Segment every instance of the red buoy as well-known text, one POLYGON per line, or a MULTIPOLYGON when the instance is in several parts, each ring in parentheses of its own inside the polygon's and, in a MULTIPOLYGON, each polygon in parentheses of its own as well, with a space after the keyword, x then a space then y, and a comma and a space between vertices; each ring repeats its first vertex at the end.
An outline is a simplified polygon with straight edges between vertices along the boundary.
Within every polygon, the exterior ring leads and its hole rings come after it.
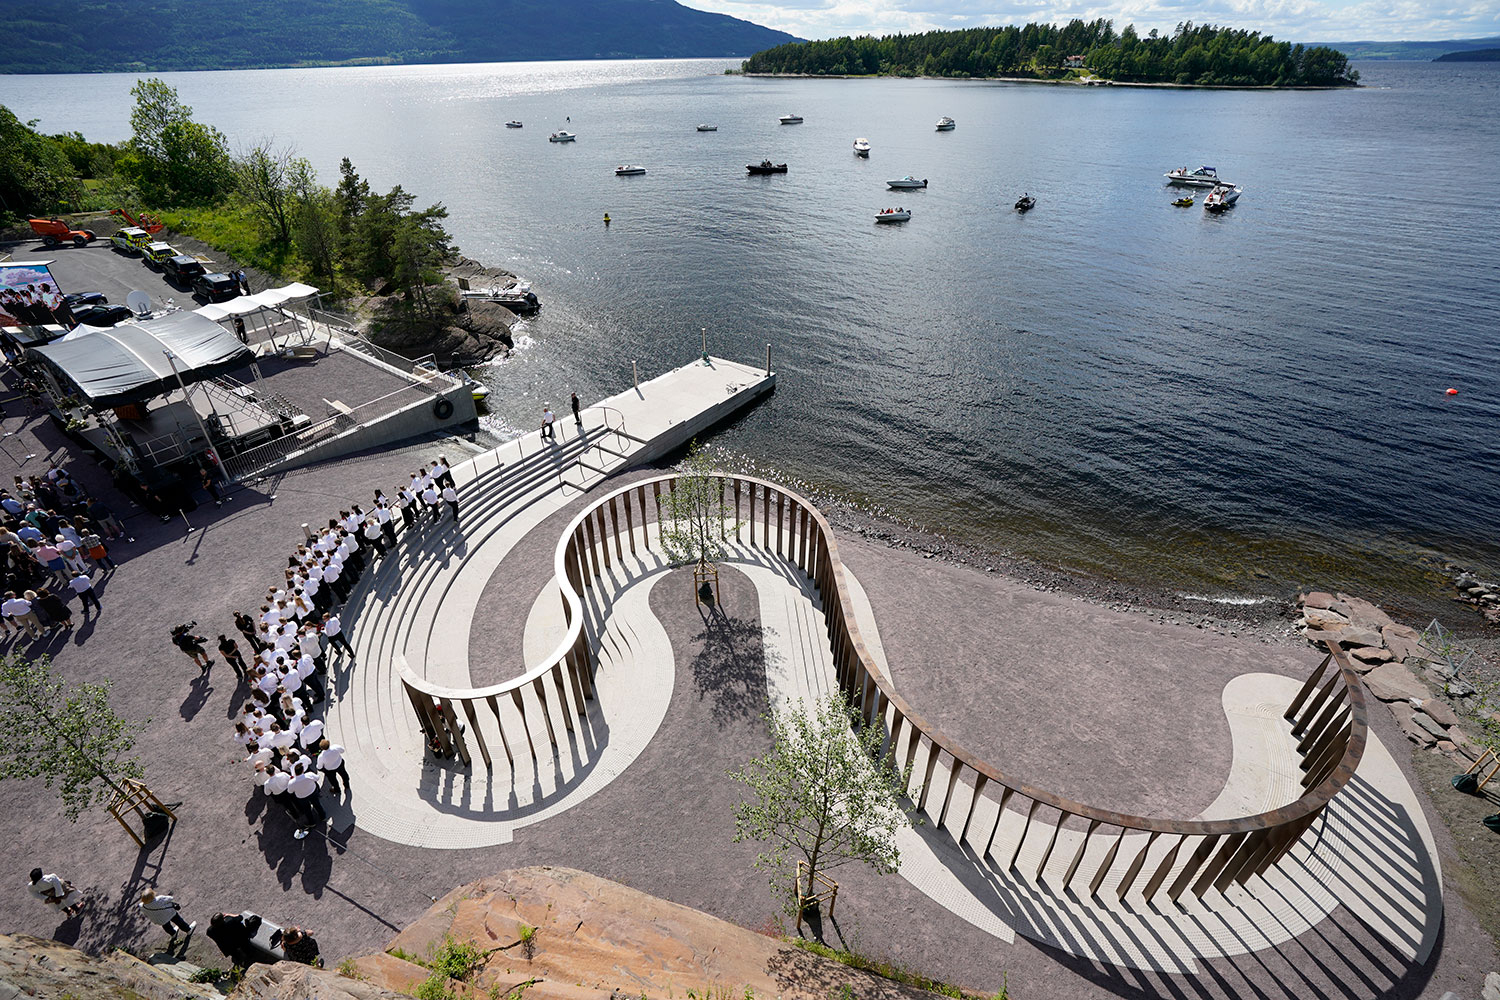
POLYGON ((1452 396, 1458 394, 1458 389, 1450 387, 1446 391, 1446 395, 1452 396))

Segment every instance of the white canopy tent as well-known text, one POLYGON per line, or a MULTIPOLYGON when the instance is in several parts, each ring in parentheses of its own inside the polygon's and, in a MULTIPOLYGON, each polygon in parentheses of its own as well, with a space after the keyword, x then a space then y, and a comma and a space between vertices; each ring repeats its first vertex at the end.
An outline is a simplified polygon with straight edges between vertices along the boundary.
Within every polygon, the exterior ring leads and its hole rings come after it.
MULTIPOLYGON (((294 282, 281 287, 268 289, 251 295, 240 296, 221 303, 211 303, 194 310, 197 314, 213 321, 222 323, 236 317, 258 319, 271 344, 275 347, 275 335, 268 315, 274 314, 282 318, 292 318, 295 323, 297 318, 289 313, 286 306, 307 301, 319 295, 319 289, 299 282, 294 282)), ((309 312, 306 329, 310 332, 303 342, 309 339, 313 321, 309 312)))

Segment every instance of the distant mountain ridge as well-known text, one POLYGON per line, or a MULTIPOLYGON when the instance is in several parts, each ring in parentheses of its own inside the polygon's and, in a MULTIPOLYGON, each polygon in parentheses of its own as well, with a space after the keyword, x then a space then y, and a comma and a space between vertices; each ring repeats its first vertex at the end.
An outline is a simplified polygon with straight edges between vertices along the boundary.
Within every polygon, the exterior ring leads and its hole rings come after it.
POLYGON ((252 0, 0 0, 0 73, 144 72, 253 68, 356 63, 437 63, 605 58, 676 58, 740 56, 798 39, 794 36, 729 16, 687 8, 672 0, 252 0))
POLYGON ((1476 39, 1436 41, 1379 41, 1323 42, 1317 43, 1344 53, 1350 60, 1432 60, 1449 53, 1490 48, 1500 46, 1500 35, 1476 39))
POLYGON ((1450 52, 1435 58, 1433 62, 1500 62, 1500 47, 1483 49, 1463 50, 1455 52, 1450 52))

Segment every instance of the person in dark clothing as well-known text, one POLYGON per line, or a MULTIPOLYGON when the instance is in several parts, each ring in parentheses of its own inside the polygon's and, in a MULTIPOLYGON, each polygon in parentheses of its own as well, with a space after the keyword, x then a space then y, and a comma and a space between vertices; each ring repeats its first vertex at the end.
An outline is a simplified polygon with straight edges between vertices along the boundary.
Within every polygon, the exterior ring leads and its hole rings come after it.
POLYGON ((218 638, 218 649, 221 655, 234 671, 239 680, 247 680, 247 668, 236 642, 225 634, 220 634, 218 638))
POLYGON ((206 637, 193 635, 192 629, 196 622, 176 627, 172 631, 171 641, 176 646, 196 664, 200 666, 200 674, 206 674, 213 662, 206 654, 204 647, 206 637))
POLYGON ((71 611, 66 603, 49 589, 44 587, 37 591, 37 599, 36 605, 46 619, 46 623, 56 628, 71 629, 73 625, 71 611))
POLYGON ((318 944, 311 934, 296 925, 285 929, 280 938, 280 944, 288 960, 315 967, 320 967, 322 963, 318 944))
POLYGON ((570 405, 577 425, 580 429, 583 425, 581 417, 580 406, 580 400, 575 391, 571 395, 570 405))
POLYGON ((252 964, 257 957, 251 949, 250 944, 261 923, 260 915, 247 911, 239 914, 225 913, 214 914, 205 935, 218 946, 221 952, 237 966, 243 967, 252 964))
POLYGON ((235 612, 234 617, 235 625, 249 643, 253 653, 257 654, 268 648, 268 644, 262 641, 257 633, 254 620, 247 614, 243 612, 235 612))

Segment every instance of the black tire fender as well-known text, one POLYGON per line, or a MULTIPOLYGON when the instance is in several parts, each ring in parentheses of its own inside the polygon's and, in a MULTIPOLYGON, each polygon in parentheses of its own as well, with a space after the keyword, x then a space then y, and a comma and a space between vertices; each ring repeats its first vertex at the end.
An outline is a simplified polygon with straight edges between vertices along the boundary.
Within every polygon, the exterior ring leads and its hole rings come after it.
POLYGON ((433 408, 433 414, 439 420, 447 420, 454 414, 454 405, 450 399, 442 398, 437 401, 433 408))

